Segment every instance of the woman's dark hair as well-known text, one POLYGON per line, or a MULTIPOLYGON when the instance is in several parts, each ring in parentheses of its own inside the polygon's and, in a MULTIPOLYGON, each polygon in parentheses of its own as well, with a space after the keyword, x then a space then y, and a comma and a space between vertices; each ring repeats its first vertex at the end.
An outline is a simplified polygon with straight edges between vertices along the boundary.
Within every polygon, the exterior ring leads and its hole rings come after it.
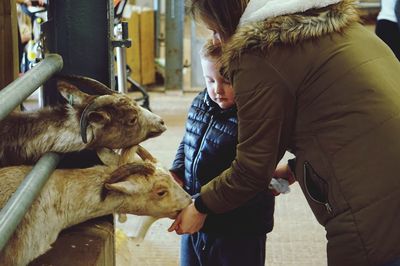
POLYGON ((189 10, 195 18, 198 17, 206 23, 219 33, 223 39, 227 39, 233 35, 237 27, 241 17, 247 5, 250 0, 188 0, 189 6, 189 10))

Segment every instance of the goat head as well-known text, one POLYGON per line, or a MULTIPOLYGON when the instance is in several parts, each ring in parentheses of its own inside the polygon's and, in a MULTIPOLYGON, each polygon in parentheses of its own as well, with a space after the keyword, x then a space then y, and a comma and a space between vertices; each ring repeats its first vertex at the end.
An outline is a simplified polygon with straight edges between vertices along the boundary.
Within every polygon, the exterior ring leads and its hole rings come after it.
POLYGON ((82 139, 84 143, 88 143, 88 147, 94 148, 101 147, 105 147, 113 149, 129 147, 137 144, 149 138, 158 136, 166 130, 163 120, 157 115, 138 105, 136 101, 126 95, 117 93, 113 91, 103 84, 92 79, 88 78, 73 76, 68 76, 58 81, 57 87, 63 97, 72 105, 80 107, 80 127, 82 139), (72 82, 77 80, 89 86, 98 94, 90 95, 83 92, 72 82))

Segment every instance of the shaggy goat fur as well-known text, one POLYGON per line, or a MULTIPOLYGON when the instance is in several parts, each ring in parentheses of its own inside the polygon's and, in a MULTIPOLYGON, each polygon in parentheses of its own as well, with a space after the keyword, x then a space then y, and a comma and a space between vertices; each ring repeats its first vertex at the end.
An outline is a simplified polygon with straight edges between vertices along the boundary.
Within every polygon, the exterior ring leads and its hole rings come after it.
MULTIPOLYGON (((156 217, 168 217, 173 218, 185 207, 191 203, 191 198, 174 180, 168 171, 153 162, 136 162, 125 164, 119 167, 115 165, 107 166, 97 166, 85 169, 56 170, 52 175, 43 189, 26 214, 6 246, 0 253, 0 265, 25 265, 48 250, 56 239, 59 233, 63 229, 96 217, 114 213, 126 213, 140 215, 150 215, 156 217)), ((15 191, 22 180, 32 168, 28 166, 13 166, 0 169, 0 207, 4 206, 6 202, 15 191)))
POLYGON ((47 107, 33 112, 14 112, 0 122, 0 166, 31 164, 38 160, 40 156, 49 151, 63 153, 67 152, 80 151, 84 149, 95 149, 105 147, 112 149, 124 148, 136 145, 149 138, 160 135, 166 128, 162 119, 157 115, 141 107, 132 99, 125 95, 115 93, 108 95, 94 96, 83 93, 75 86, 62 80, 57 86, 61 93, 69 103, 52 107, 47 107))

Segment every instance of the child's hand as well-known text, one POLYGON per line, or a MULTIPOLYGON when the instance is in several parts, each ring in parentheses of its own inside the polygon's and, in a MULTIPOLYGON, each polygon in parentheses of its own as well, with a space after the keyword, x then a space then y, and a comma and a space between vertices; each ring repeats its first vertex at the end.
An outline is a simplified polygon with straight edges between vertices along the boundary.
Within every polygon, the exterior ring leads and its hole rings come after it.
POLYGON ((199 231, 203 226, 206 218, 208 214, 205 214, 198 212, 194 205, 194 203, 192 203, 184 209, 183 209, 175 220, 168 229, 168 233, 169 232, 175 231, 178 235, 187 234, 192 234, 199 231))

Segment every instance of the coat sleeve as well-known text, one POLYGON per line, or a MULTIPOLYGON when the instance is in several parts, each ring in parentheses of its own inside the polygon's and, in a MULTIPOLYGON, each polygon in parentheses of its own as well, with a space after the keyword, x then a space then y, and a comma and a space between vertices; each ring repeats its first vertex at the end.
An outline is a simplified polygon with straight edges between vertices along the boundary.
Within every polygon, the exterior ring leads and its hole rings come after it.
POLYGON ((265 58, 256 55, 244 54, 240 59, 240 63, 233 67, 231 73, 232 80, 235 91, 235 98, 238 111, 238 141, 236 157, 230 168, 225 171, 206 185, 202 187, 199 201, 206 206, 210 212, 222 213, 242 205, 261 191, 267 189, 277 164, 287 149, 292 130, 295 113, 295 97, 287 79, 281 75, 279 71, 269 64, 265 58))

